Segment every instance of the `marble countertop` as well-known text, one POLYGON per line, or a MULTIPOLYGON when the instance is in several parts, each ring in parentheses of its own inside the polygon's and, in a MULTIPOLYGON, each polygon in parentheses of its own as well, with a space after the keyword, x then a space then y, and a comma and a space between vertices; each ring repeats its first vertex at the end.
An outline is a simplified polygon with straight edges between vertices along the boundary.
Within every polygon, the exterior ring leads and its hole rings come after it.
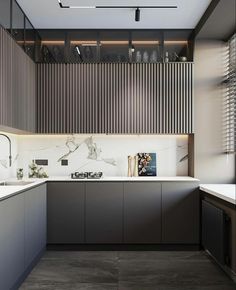
POLYGON ((228 202, 233 204, 236 205, 236 184, 201 184, 200 187, 201 190, 207 193, 217 197, 228 202))
MULTIPOLYGON (((190 177, 136 177, 104 177, 100 179, 71 179, 71 177, 67 176, 68 177, 58 176, 48 178, 44 179, 24 179, 24 181, 31 181, 31 183, 26 185, 18 185, 4 186, 0 186, 0 201, 14 195, 34 187, 42 184, 49 181, 56 181, 77 182, 98 182, 125 181, 140 181, 144 182, 157 181, 161 182, 170 181, 168 182, 175 181, 186 181, 197 182, 200 180, 190 177)), ((4 180, 0 181, 0 183, 6 181, 16 181, 16 179, 7 179, 9 180, 4 180)))

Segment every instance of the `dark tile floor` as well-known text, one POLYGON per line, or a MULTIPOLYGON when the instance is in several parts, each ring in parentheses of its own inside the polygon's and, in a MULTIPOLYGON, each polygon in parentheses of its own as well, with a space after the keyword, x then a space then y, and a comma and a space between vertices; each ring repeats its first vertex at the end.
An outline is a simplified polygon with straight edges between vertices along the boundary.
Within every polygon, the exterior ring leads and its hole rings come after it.
POLYGON ((235 290, 236 286, 212 260, 203 252, 172 252, 163 251, 159 252, 145 251, 103 251, 77 252, 47 251, 44 256, 25 281, 20 290, 87 290, 181 290, 235 290))

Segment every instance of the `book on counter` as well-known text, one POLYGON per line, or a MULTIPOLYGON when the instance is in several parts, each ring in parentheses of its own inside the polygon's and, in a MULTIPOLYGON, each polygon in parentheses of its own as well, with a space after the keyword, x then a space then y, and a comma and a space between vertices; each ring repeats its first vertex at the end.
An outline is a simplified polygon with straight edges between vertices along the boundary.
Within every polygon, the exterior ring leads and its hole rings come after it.
POLYGON ((156 176, 156 153, 138 153, 138 175, 141 176, 156 176))

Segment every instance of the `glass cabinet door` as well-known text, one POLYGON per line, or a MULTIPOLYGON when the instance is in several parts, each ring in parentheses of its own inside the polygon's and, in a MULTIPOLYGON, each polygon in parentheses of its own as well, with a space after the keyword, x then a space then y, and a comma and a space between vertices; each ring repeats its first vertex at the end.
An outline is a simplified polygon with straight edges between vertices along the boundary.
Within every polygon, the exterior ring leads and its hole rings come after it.
POLYGON ((24 47, 24 32, 25 22, 25 18, 24 14, 18 4, 14 1, 12 3, 12 34, 17 43, 21 46, 24 47))

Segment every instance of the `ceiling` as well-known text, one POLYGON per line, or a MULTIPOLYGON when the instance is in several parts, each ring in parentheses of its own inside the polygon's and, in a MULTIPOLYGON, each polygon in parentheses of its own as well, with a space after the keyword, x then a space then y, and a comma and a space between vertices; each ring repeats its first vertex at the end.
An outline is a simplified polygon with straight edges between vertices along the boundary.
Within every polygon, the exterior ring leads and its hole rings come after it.
POLYGON ((226 40, 235 32, 236 26, 236 1, 234 0, 220 0, 216 7, 204 24, 197 36, 198 39, 213 39, 226 40), (218 20, 222 18, 222 16, 228 16, 223 18, 223 22, 218 20))
POLYGON ((194 29, 201 17, 204 13, 211 1, 212 0, 125 0, 61 0, 64 6, 94 6, 98 5, 121 6, 157 6, 170 5, 177 6, 177 9, 141 9, 141 17, 140 22, 135 22, 135 8, 117 9, 61 9, 57 0, 18 0, 18 2, 34 26, 35 28, 48 29, 48 28, 55 29, 67 28, 78 29, 164 29, 194 29))

